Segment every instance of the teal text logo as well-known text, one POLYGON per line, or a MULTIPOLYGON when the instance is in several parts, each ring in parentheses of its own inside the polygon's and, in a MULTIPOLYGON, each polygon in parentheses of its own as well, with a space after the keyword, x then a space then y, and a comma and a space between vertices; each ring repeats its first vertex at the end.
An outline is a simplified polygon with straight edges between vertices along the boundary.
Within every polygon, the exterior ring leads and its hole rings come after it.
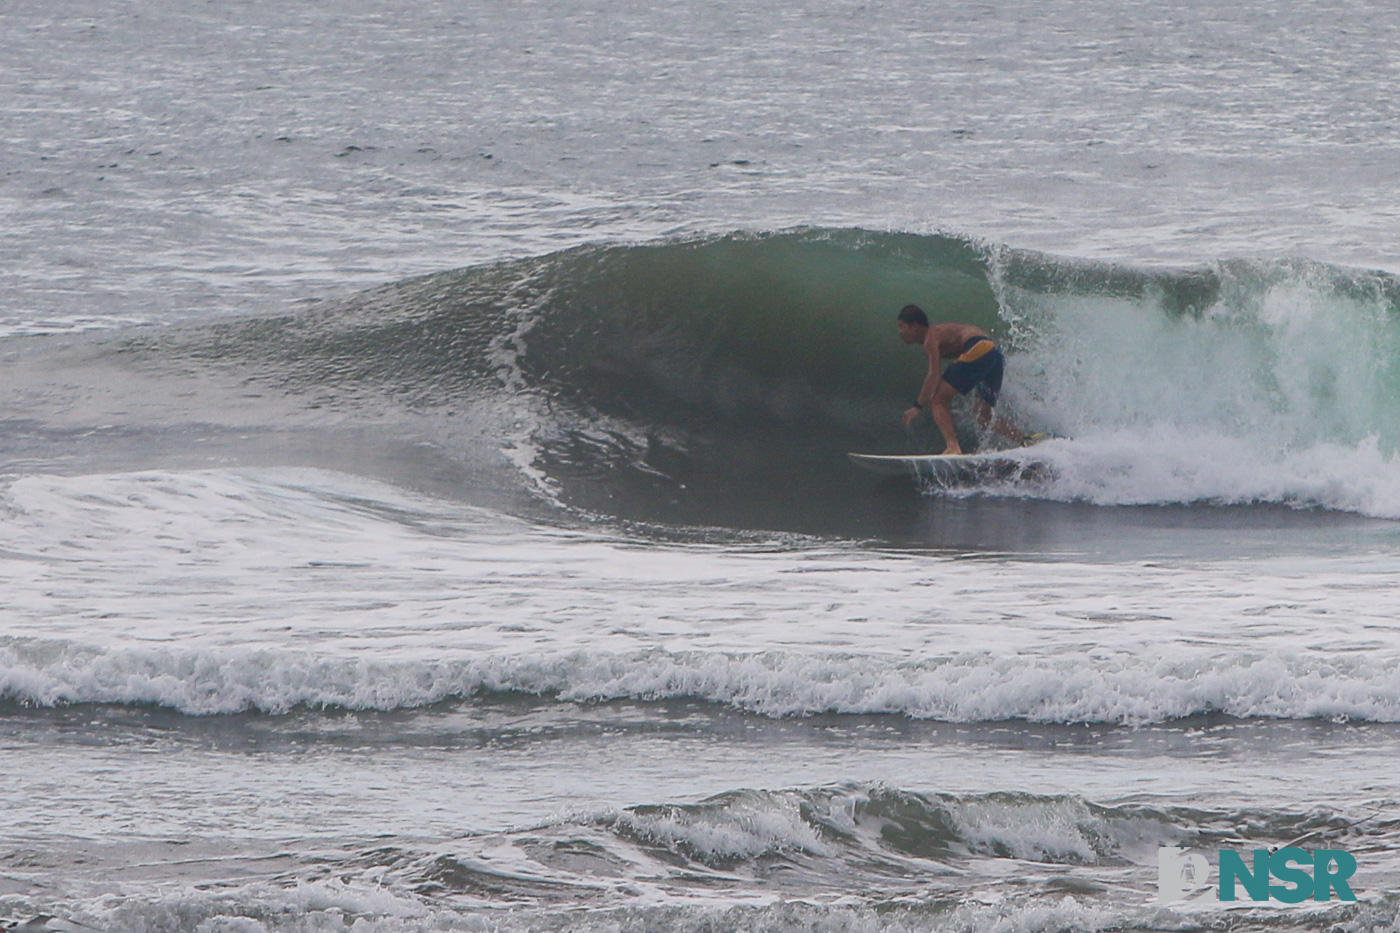
POLYGON ((1224 849, 1218 851, 1216 885, 1210 883, 1210 868, 1205 855, 1173 846, 1159 848, 1158 903, 1249 900, 1255 902, 1277 901, 1288 904, 1330 901, 1334 892, 1340 901, 1355 901, 1356 897, 1348 882, 1357 869, 1357 862, 1351 854, 1339 849, 1308 850, 1292 847, 1253 850, 1249 863, 1239 851, 1224 849))

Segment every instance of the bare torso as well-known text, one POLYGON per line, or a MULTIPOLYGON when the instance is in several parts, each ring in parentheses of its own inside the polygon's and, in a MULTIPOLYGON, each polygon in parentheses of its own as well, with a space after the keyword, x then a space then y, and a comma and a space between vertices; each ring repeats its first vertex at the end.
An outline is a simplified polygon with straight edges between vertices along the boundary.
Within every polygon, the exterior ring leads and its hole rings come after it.
POLYGON ((930 351, 936 348, 937 356, 945 361, 955 359, 962 354, 964 346, 972 337, 986 337, 990 336, 983 330, 973 325, 949 322, 930 326, 924 344, 926 354, 933 358, 934 354, 930 351))
MULTIPOLYGON (((986 331, 973 325, 951 322, 927 326, 901 318, 898 324, 901 339, 908 344, 920 343, 929 363, 929 370, 912 407, 906 410, 902 420, 908 428, 926 407, 944 438, 946 454, 962 453, 956 434, 949 402, 957 392, 955 386, 942 379, 942 363, 955 360, 963 354, 965 346, 975 338, 990 338, 986 331)), ((976 403, 978 422, 984 425, 992 423, 994 402, 980 396, 976 403)), ((994 429, 1015 441, 1024 440, 1021 432, 1004 419, 997 419, 994 429)))

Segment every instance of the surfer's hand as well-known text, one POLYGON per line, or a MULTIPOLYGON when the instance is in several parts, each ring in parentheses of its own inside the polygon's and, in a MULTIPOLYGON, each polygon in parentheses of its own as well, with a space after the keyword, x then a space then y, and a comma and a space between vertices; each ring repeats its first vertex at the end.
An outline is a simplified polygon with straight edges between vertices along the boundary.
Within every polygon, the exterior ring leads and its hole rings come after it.
POLYGON ((906 410, 902 417, 903 425, 907 428, 911 426, 914 421, 923 410, 921 407, 915 406, 906 410))

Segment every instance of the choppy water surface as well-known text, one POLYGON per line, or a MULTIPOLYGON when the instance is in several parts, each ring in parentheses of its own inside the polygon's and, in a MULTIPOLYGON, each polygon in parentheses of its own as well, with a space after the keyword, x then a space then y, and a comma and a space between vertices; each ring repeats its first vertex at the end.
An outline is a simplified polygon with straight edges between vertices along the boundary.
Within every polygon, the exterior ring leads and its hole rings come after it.
POLYGON ((1061 253, 1188 262, 1265 253, 1394 268, 1395 236, 1395 22, 1387 3, 1365 1, 1317 12, 1262 2, 1169 9, 1146 3, 733 5, 418 3, 408 10, 352 0, 321 6, 215 5, 177 9, 142 1, 108 9, 17 0, 3 15, 7 167, 3 182, 6 311, 67 323, 115 313, 141 318, 318 298, 401 276, 610 237, 814 224, 962 232, 1061 253))
POLYGON ((1400 288, 1396 281, 1394 16, 1379 4, 1285 10, 1264 3, 1172 10, 1141 4, 589 6, 581 3, 166 7, 137 0, 118 9, 17 2, 0 11, 5 174, 0 180, 0 574, 0 920, 26 930, 847 930, 1391 929, 1395 923, 1400 634, 1393 609, 1400 510, 1400 288), (1057 438, 1023 452, 1020 481, 950 485, 858 472, 845 453, 933 451, 934 431, 898 427, 923 365, 894 335, 893 312, 908 301, 988 329, 1008 351, 1007 416, 1057 438), (1358 904, 1157 905, 1158 847, 1270 849, 1291 844, 1354 853, 1358 904))

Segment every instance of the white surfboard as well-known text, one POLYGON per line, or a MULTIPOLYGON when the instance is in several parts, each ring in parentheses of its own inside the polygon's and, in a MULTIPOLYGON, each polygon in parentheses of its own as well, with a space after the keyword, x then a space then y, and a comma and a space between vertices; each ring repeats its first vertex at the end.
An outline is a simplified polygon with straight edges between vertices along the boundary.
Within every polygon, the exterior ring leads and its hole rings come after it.
POLYGON ((1042 481, 1048 477, 1050 468, 1049 462, 1032 458, 1010 456, 1005 452, 992 452, 972 454, 906 455, 882 455, 851 452, 847 455, 856 465, 876 473, 887 475, 906 475, 930 479, 946 484, 969 485, 990 482, 1031 482, 1042 481))

